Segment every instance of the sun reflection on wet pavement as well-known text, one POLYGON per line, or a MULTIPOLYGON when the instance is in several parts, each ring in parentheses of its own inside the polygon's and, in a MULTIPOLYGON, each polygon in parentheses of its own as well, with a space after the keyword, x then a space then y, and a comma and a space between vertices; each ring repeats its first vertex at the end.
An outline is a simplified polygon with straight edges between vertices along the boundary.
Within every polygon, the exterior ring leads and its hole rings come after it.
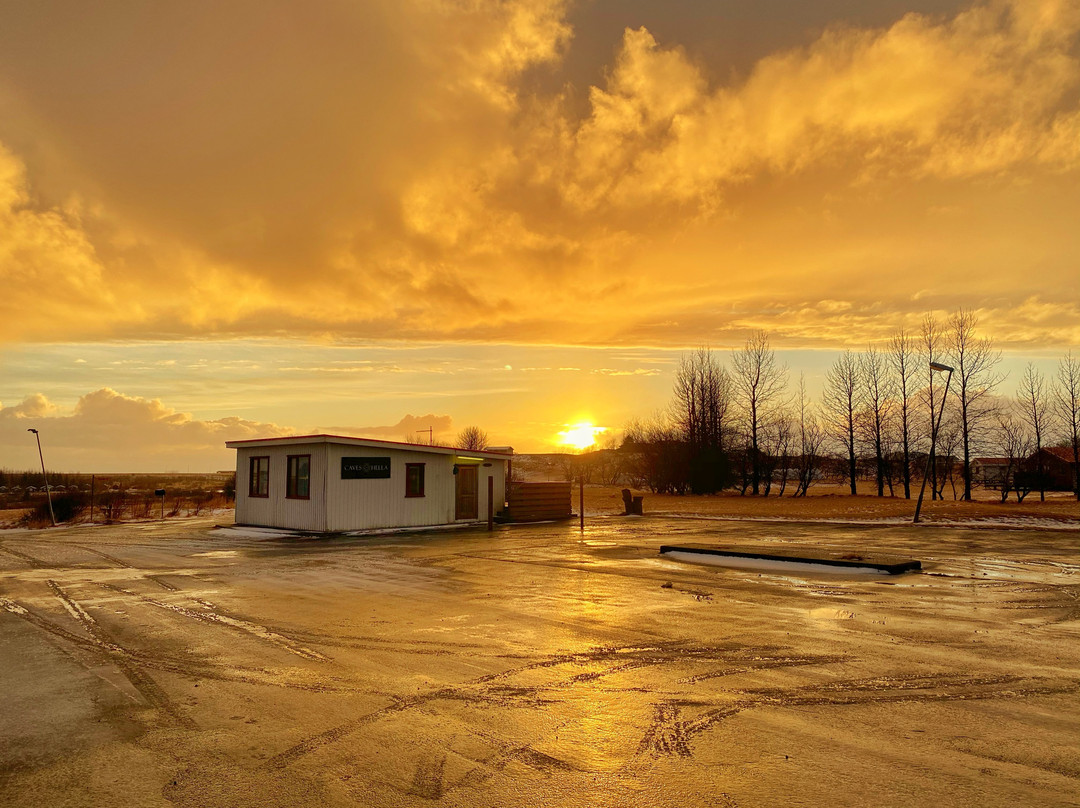
POLYGON ((180 806, 241 805, 654 805, 909 804, 915 793, 926 804, 1054 805, 1074 796, 1080 765, 1072 733, 1078 716, 1080 595, 1072 536, 1015 531, 884 529, 757 525, 650 519, 592 519, 584 533, 566 524, 441 533, 297 539, 214 530, 208 522, 70 530, 56 534, 0 536, 0 622, 11 705, 0 725, 0 797, 6 806, 37 805, 77 797, 82 805, 135 805, 164 800, 180 806), (776 546, 899 553, 924 560, 925 573, 891 578, 776 573, 681 564, 656 555, 673 538, 760 550, 776 546))

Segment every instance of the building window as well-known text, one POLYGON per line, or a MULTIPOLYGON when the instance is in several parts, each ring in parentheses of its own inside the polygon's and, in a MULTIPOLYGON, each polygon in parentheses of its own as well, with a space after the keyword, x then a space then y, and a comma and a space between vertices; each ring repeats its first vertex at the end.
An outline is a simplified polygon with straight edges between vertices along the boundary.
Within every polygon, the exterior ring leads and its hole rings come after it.
POLYGON ((249 491, 248 493, 250 497, 268 497, 269 473, 269 468, 270 460, 269 456, 254 456, 249 458, 249 491))
POLYGON ((288 455, 287 463, 286 498, 295 499, 308 499, 310 487, 310 455, 288 455))
POLYGON ((421 497, 425 496, 424 489, 425 464, 421 463, 405 463, 406 475, 406 497, 421 497))

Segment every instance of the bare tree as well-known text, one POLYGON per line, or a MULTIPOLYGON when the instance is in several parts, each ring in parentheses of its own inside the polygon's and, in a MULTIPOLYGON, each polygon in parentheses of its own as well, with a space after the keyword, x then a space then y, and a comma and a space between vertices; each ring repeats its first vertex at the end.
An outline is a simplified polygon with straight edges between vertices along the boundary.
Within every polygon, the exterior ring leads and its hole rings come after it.
POLYGON ((846 351, 839 356, 834 364, 826 373, 823 403, 830 433, 842 444, 847 455, 848 469, 848 477, 851 495, 857 494, 857 472, 855 448, 856 424, 857 414, 861 406, 863 386, 860 377, 859 362, 855 354, 850 351, 846 351))
POLYGON ((892 372, 892 385, 897 397, 902 457, 901 478, 903 483, 905 499, 911 499, 911 473, 913 434, 913 397, 917 384, 916 380, 918 371, 916 345, 913 337, 902 327, 894 333, 890 341, 888 356, 889 365, 892 372))
POLYGON ((796 430, 796 424, 790 413, 785 409, 776 412, 765 426, 763 444, 765 448, 763 455, 764 494, 768 497, 773 481, 777 484, 777 495, 782 497, 785 492, 792 463, 792 447, 796 430))
POLYGON ((738 449, 732 453, 733 471, 736 479, 735 486, 739 492, 740 496, 744 496, 751 485, 752 476, 751 461, 752 453, 749 433, 746 428, 741 428, 738 432, 738 449))
POLYGON ((611 431, 606 431, 600 439, 599 448, 595 448, 585 456, 589 467, 589 481, 597 482, 603 485, 612 486, 619 485, 623 480, 625 469, 625 457, 618 449, 619 442, 611 431))
POLYGON ((467 426, 459 432, 456 441, 457 448, 473 451, 481 451, 487 448, 489 441, 487 433, 478 426, 467 426))
POLYGON ((947 483, 950 487, 954 501, 959 497, 956 486, 956 467, 955 458, 956 452, 961 444, 961 430, 959 417, 952 417, 946 416, 938 429, 937 441, 938 449, 934 464, 935 468, 934 477, 938 484, 937 499, 944 500, 944 490, 947 483))
POLYGON ((1080 358, 1072 356, 1071 351, 1059 361, 1054 396, 1054 400, 1059 420, 1062 425, 1066 442, 1071 446, 1073 457, 1074 492, 1076 499, 1080 502, 1080 358))
POLYGON ((702 347, 688 355, 684 355, 676 372, 674 391, 674 413, 677 424, 681 427, 689 452, 689 471, 691 490, 697 494, 714 493, 727 485, 730 477, 729 462, 726 453, 731 438, 730 425, 732 386, 729 374, 709 349, 702 347))
POLYGON ((1007 409, 995 413, 997 446, 1006 461, 1006 465, 1002 473, 1000 497, 1001 502, 1006 502, 1010 489, 1015 491, 1017 502, 1022 502, 1031 489, 1033 481, 1030 474, 1025 473, 1024 466, 1026 458, 1030 455, 1034 440, 1027 421, 1026 415, 1021 405, 1018 416, 1007 409))
POLYGON ((1032 363, 1029 362, 1021 379, 1017 395, 1020 416, 1026 424, 1033 440, 1033 447, 1035 455, 1035 478, 1033 482, 1040 492, 1040 501, 1045 501, 1046 477, 1042 453, 1043 439, 1049 432, 1049 421, 1051 414, 1044 377, 1037 370, 1032 363))
POLYGON ((798 471, 799 477, 796 496, 806 496, 810 486, 817 480, 826 457, 824 452, 827 439, 827 433, 819 416, 815 412, 807 415, 805 431, 806 437, 798 471))
POLYGON ((826 435, 820 421, 811 409, 807 394, 804 374, 800 374, 797 399, 798 413, 798 430, 799 454, 796 460, 797 483, 793 497, 806 496, 809 487, 815 479, 826 435))
POLYGON ((733 352, 733 384, 744 408, 749 440, 750 480, 753 494, 759 494, 762 477, 762 460, 760 448, 762 426, 783 401, 787 382, 787 368, 778 362, 770 346, 767 331, 756 331, 748 337, 743 348, 733 352))
POLYGON ((1001 359, 1001 352, 996 352, 990 339, 977 336, 976 330, 978 319, 975 314, 961 308, 950 318, 948 336, 949 349, 957 378, 952 392, 958 406, 962 448, 963 499, 970 501, 972 497, 971 456, 986 426, 992 422, 995 409, 994 391, 1005 378, 994 369, 1001 359))
POLYGON ((687 447, 680 430, 663 411, 649 418, 632 422, 625 428, 622 449, 627 457, 627 472, 634 487, 645 487, 655 493, 685 494, 689 486, 688 476, 687 447))
POLYGON ((891 476, 888 472, 887 465, 888 432, 892 416, 893 402, 891 396, 891 385, 885 356, 872 346, 860 357, 860 373, 863 386, 863 400, 865 407, 862 420, 862 432, 866 441, 874 452, 875 462, 875 477, 878 497, 884 496, 884 488, 888 477, 891 491, 891 476))

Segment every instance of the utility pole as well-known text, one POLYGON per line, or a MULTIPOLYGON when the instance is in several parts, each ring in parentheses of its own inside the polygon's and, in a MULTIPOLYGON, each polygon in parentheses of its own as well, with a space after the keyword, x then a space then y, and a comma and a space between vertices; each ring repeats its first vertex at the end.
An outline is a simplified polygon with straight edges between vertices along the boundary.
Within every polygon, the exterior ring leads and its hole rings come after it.
POLYGON ((43 474, 43 478, 46 490, 48 504, 52 525, 56 526, 57 524, 51 500, 51 491, 48 483, 38 430, 30 427, 27 431, 35 434, 43 474))
POLYGON ((574 460, 577 467, 579 488, 579 528, 583 534, 585 527, 584 503, 585 465, 584 458, 579 454, 574 460))

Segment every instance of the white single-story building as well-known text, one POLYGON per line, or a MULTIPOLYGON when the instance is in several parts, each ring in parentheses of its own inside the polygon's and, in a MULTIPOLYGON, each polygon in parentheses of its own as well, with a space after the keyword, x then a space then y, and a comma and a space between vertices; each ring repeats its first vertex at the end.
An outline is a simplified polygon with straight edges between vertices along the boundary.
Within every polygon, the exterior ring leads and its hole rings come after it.
POLYGON ((470 451, 455 448, 329 435, 228 441, 226 447, 236 449, 236 524, 325 532, 338 532, 385 528, 464 524, 487 521, 489 481, 493 514, 503 511, 513 449, 470 451))

